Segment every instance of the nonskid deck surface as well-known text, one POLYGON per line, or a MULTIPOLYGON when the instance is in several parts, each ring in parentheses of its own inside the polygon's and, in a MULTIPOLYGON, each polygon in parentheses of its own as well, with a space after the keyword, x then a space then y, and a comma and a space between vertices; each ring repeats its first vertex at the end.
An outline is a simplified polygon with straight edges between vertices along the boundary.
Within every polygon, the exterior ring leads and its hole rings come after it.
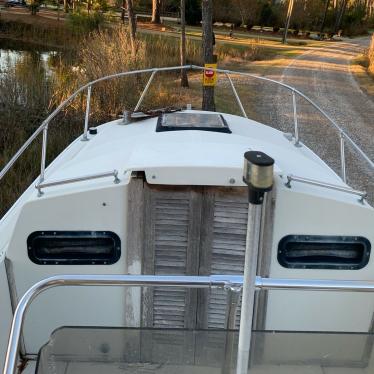
MULTIPOLYGON (((170 329, 156 330, 117 328, 78 328, 68 327, 56 330, 52 335, 50 340, 39 352, 36 374, 97 374, 101 373, 112 374, 152 373, 157 374, 187 373, 206 374, 218 374, 235 373, 238 331, 212 330, 174 330, 170 329)), ((323 333, 253 332, 250 373, 259 374, 298 374, 352 374, 372 373, 374 368, 374 359, 372 355, 374 336, 370 334, 330 333, 323 333)))

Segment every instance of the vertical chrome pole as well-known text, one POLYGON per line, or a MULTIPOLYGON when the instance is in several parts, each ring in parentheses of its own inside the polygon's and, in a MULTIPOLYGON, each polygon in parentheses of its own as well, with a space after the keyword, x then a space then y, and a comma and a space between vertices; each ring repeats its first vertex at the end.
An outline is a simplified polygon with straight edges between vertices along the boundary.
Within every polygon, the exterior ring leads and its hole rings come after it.
POLYGON ((262 152, 256 151, 247 151, 244 156, 244 167, 243 180, 248 186, 248 198, 249 202, 248 211, 248 219, 246 243, 244 271, 239 337, 236 374, 247 374, 251 344, 255 294, 258 256, 260 243, 260 237, 262 217, 262 209, 265 192, 270 191, 273 185, 273 170, 274 160, 270 157, 262 152))
POLYGON ((260 233, 262 205, 255 205, 249 204, 248 215, 248 224, 245 255, 244 284, 242 294, 242 307, 241 312, 238 351, 236 374, 247 374, 248 371, 249 355, 251 344, 253 316, 255 291, 255 283, 257 270, 258 248, 260 237, 260 233))
POLYGON ((296 97, 295 92, 296 91, 292 90, 292 95, 293 109, 294 127, 294 131, 295 141, 294 145, 298 147, 300 146, 299 139, 298 123, 297 110, 296 97))
POLYGON ((84 141, 88 141, 88 127, 90 111, 90 107, 91 93, 92 87, 93 86, 89 85, 87 91, 86 106, 85 119, 84 128, 84 132, 83 136, 81 140, 84 141))
POLYGON ((46 123, 43 129, 42 151, 41 160, 41 170, 40 174, 39 183, 41 183, 44 181, 45 177, 45 167, 46 163, 47 145, 48 125, 48 123, 46 123))
POLYGON ((341 163, 341 173, 342 179, 345 183, 346 181, 346 174, 345 155, 345 142, 343 133, 340 133, 340 145, 341 163))

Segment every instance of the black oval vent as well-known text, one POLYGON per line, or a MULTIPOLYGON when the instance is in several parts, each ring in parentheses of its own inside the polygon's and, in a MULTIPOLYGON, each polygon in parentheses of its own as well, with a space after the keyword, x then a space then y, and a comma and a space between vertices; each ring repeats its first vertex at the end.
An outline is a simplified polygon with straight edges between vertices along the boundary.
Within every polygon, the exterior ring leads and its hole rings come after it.
POLYGON ((117 234, 109 231, 38 231, 30 234, 27 240, 28 254, 30 260, 37 264, 44 265, 107 265, 112 264, 118 261, 121 255, 121 241, 117 234))
POLYGON ((353 236, 328 236, 294 235, 289 235, 281 239, 278 246, 278 260, 282 267, 300 269, 327 269, 356 270, 361 269, 366 266, 370 258, 371 244, 366 238, 353 236))

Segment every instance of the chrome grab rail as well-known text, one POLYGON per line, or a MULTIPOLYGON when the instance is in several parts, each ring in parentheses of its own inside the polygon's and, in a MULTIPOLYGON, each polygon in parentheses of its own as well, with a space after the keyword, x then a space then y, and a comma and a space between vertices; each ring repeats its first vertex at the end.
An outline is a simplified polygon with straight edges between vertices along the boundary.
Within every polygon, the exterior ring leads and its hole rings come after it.
POLYGON ((117 184, 121 181, 118 177, 118 171, 116 170, 112 170, 114 171, 95 174, 87 175, 79 177, 65 179, 53 181, 46 183, 40 183, 40 182, 35 185, 35 187, 38 191, 38 196, 42 196, 44 194, 42 191, 43 188, 51 187, 61 185, 73 183, 90 180, 113 176, 111 177, 114 177, 114 183, 117 184))
POLYGON ((369 281, 331 280, 307 279, 293 279, 271 278, 256 276, 256 290, 283 290, 316 291, 345 292, 374 292, 374 281, 369 281))
MULTIPOLYGON (((15 311, 10 332, 3 374, 15 374, 17 369, 17 361, 20 342, 25 315, 32 301, 40 294, 48 289, 59 286, 110 286, 173 287, 196 288, 220 288, 240 291, 243 285, 243 277, 235 275, 188 276, 165 276, 143 275, 58 275, 40 281, 31 287, 23 296, 19 302, 15 311)), ((263 278, 257 275, 255 285, 257 290, 298 290, 321 291, 358 292, 374 292, 374 282, 306 279, 291 279, 263 278)), ((250 330, 247 334, 251 334, 250 330)))
MULTIPOLYGON (((42 156, 40 176, 40 183, 44 182, 45 174, 48 125, 71 101, 84 91, 87 90, 86 108, 84 123, 84 128, 82 140, 88 140, 87 134, 90 111, 90 104, 92 87, 96 84, 100 82, 122 77, 144 73, 152 73, 139 99, 135 109, 138 110, 146 95, 153 80, 154 76, 157 72, 180 71, 181 69, 188 70, 196 70, 203 71, 207 68, 195 65, 180 66, 137 70, 115 74, 103 77, 90 82, 82 86, 56 108, 22 146, 4 167, 0 172, 0 181, 23 153, 41 132, 43 132, 42 156)), ((344 147, 345 143, 349 144, 367 163, 370 168, 374 171, 374 163, 337 123, 321 108, 309 98, 301 92, 293 87, 281 82, 272 79, 243 72, 239 72, 223 69, 215 69, 209 68, 209 69, 226 75, 229 80, 230 84, 243 116, 247 117, 246 113, 231 78, 228 74, 233 74, 273 83, 283 87, 290 91, 292 95, 295 147, 300 145, 298 126, 296 102, 296 95, 304 99, 325 117, 339 133, 341 140, 340 152, 341 160, 341 179, 346 183, 345 158, 345 151, 344 147)))
POLYGON ((291 182, 293 181, 308 184, 325 188, 338 191, 344 192, 360 196, 359 202, 360 200, 361 204, 367 196, 367 192, 353 189, 337 185, 319 181, 314 179, 304 178, 292 175, 287 175, 287 181, 285 184, 286 187, 291 188, 291 182))

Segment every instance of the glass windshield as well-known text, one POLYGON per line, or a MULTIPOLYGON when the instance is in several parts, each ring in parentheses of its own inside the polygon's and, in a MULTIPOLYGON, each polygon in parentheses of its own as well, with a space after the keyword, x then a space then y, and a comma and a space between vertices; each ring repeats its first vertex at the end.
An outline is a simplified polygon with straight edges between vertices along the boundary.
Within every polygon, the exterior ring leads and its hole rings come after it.
MULTIPOLYGON (((53 332, 50 341, 40 350, 36 374, 62 373, 66 374, 99 373, 113 374, 122 373, 158 373, 163 374, 176 373, 180 374, 189 373, 203 374, 218 373, 235 373, 238 331, 212 330, 195 331, 187 330, 155 329, 151 330, 122 328, 82 328, 64 327, 53 332)), ((372 355, 374 336, 370 334, 347 333, 270 332, 254 331, 253 336, 249 373, 268 374, 278 373, 297 374, 374 373, 374 361, 372 355)))

